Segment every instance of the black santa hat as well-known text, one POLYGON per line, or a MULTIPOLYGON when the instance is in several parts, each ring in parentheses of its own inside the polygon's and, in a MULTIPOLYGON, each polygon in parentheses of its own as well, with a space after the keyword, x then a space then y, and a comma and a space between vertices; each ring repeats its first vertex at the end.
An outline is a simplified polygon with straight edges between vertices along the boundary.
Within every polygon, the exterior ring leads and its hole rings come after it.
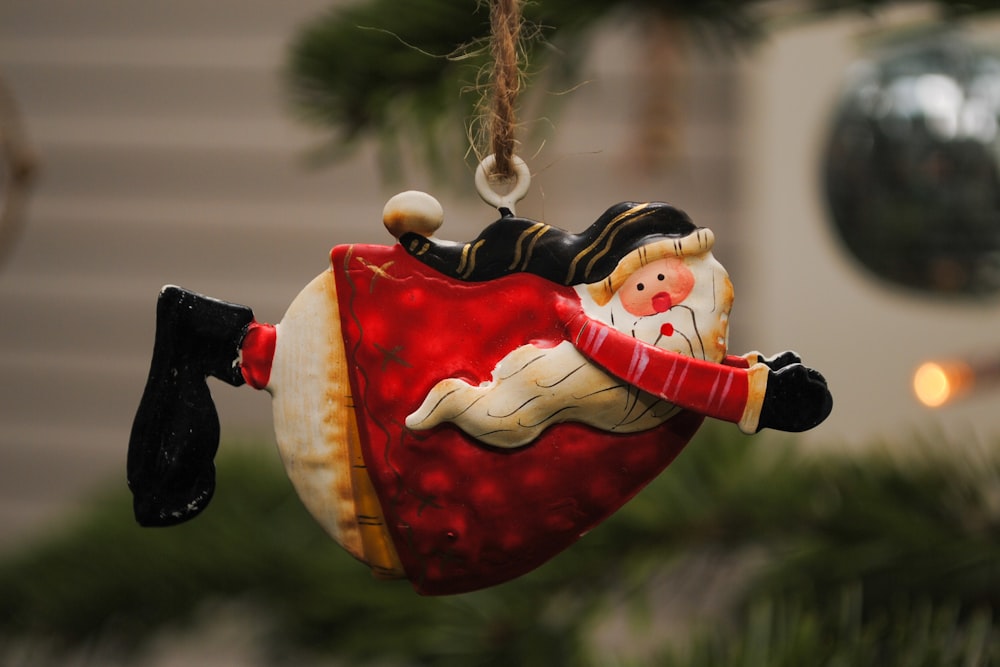
POLYGON ((704 237, 698 245, 702 252, 711 247, 711 232, 696 226, 686 213, 668 204, 659 202, 644 203, 622 202, 611 207, 583 232, 571 233, 540 222, 507 214, 489 226, 473 241, 462 243, 438 240, 413 232, 406 232, 399 237, 401 245, 415 258, 441 273, 463 281, 476 282, 489 280, 518 272, 527 272, 563 285, 592 284, 608 278, 625 257, 641 248, 667 240, 674 256, 691 254, 680 240, 701 232, 704 237))

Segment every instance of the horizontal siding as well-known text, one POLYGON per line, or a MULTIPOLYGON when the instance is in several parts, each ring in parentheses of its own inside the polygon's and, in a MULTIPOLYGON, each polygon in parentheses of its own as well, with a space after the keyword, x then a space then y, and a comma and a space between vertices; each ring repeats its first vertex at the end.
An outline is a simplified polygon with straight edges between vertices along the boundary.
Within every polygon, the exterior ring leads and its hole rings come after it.
MULTIPOLYGON (((266 319, 277 319, 300 286, 323 268, 326 249, 336 241, 329 222, 338 191, 328 180, 339 176, 354 191, 378 198, 373 168, 309 173, 303 165, 303 153, 317 138, 289 114, 281 77, 285 47, 294 27, 329 5, 325 2, 64 2, 0 2, 0 75, 15 94, 41 167, 23 234, 0 272, 0 371, 6 381, 0 387, 0 547, 11 544, 73 507, 80 495, 112 480, 123 484, 128 432, 148 368, 156 293, 164 282, 181 282, 235 300, 252 300, 266 319)), ((214 390, 226 431, 269 441, 268 397, 219 385, 214 390)))

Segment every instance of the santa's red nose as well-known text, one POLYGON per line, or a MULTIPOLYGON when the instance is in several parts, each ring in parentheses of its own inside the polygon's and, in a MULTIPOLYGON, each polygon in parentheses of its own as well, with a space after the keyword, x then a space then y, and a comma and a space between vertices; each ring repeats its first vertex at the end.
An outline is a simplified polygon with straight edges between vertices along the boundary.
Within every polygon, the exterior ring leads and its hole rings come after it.
POLYGON ((672 306, 672 300, 668 292, 660 292, 653 296, 651 300, 652 306, 657 313, 661 313, 669 310, 672 306))

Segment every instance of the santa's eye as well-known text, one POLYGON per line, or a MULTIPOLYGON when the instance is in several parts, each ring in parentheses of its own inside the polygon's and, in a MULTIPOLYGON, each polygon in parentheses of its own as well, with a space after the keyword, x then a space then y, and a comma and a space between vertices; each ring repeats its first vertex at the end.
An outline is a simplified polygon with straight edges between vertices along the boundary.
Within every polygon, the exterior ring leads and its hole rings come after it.
POLYGON ((636 286, 637 291, 643 291, 644 289, 644 284, 642 283, 638 283, 636 286))
POLYGON ((666 277, 662 274, 659 274, 658 273, 657 278, 659 281, 663 281, 665 278, 666 277))

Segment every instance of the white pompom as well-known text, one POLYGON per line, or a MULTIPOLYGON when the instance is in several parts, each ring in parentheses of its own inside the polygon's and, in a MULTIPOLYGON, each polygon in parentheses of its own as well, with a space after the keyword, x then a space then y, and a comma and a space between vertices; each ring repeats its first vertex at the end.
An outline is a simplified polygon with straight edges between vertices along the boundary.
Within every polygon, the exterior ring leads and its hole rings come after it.
POLYGON ((407 232, 413 232, 429 238, 443 223, 444 213, 441 205, 436 198, 424 192, 411 190, 400 193, 389 199, 383 210, 383 223, 392 236, 396 238, 407 232))

